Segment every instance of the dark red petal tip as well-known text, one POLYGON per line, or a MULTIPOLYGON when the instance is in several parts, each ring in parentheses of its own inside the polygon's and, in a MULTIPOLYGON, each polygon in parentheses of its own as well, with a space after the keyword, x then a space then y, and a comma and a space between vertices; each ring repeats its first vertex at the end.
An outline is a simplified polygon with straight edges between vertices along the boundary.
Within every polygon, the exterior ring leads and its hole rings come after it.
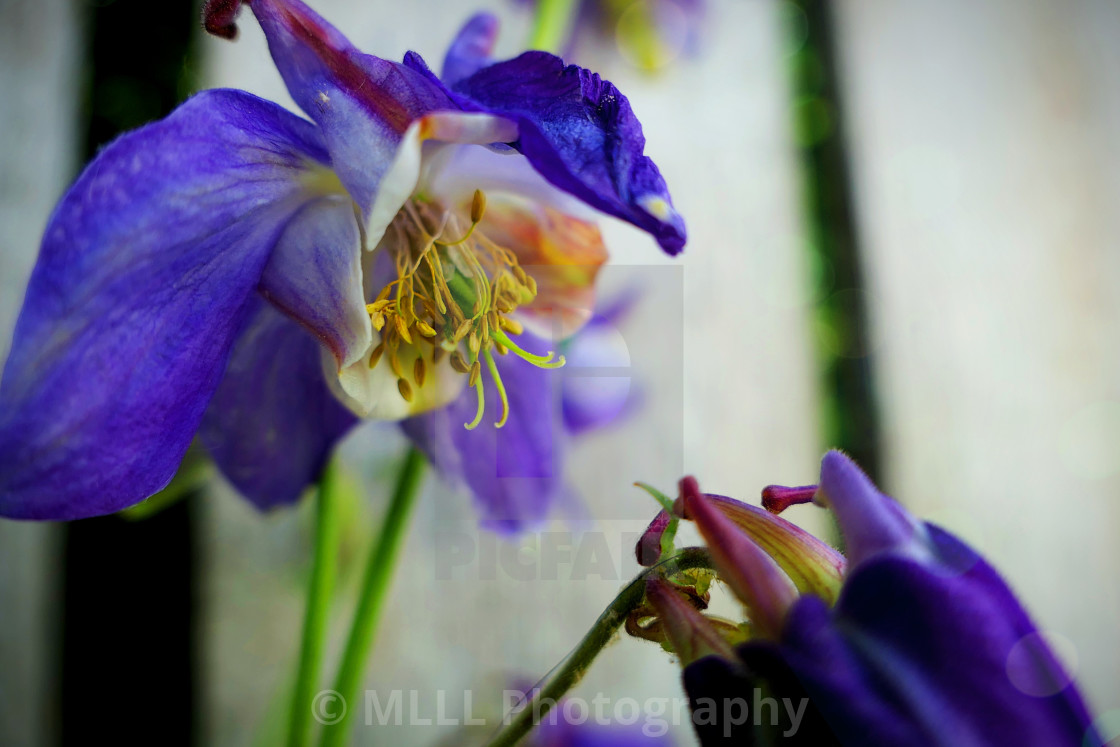
POLYGON ((686 506, 689 500, 701 495, 698 482, 694 476, 685 476, 678 482, 679 490, 679 496, 674 503, 674 513, 680 517, 686 519, 691 519, 687 512, 686 506))
POLYGON ((236 38, 238 29, 235 21, 243 0, 206 0, 203 9, 203 25, 207 32, 218 37, 231 40, 236 38))
POLYGON ((818 488, 814 485, 795 487, 788 487, 773 485, 765 487, 762 491, 762 504, 765 509, 775 514, 780 514, 790 506, 813 502, 818 488))
POLYGON ((640 538, 635 549, 637 561, 642 567, 649 567, 655 565, 660 558, 662 537, 673 517, 663 509, 654 519, 640 538))

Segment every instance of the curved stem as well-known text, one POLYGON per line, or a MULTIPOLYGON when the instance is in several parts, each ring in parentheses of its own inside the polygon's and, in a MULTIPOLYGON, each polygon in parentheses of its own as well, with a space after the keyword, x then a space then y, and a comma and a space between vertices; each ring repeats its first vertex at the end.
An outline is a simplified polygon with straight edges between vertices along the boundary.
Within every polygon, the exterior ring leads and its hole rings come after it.
POLYGON ((538 0, 530 39, 527 45, 529 49, 546 51, 558 54, 561 46, 566 38, 573 20, 577 0, 538 0))
POLYGON ((324 726, 320 743, 321 747, 338 747, 345 743, 351 716, 361 706, 356 697, 377 629, 381 610, 387 593, 398 553, 424 471, 425 458, 414 446, 409 451, 401 468, 392 498, 379 534, 374 542, 367 564, 357 607, 334 687, 346 709, 339 721, 324 726))
POLYGON ((695 568, 712 568, 711 561, 706 548, 690 547, 656 565, 644 570, 622 590, 600 616, 590 630, 562 663, 548 676, 543 684, 538 683, 530 692, 531 698, 525 702, 512 718, 507 714, 505 725, 489 743, 487 747, 514 747, 582 677, 598 654, 610 641, 632 611, 643 603, 646 581, 652 574, 669 575, 695 568))
POLYGON ((336 573, 336 561, 340 538, 340 527, 337 508, 338 500, 337 491, 340 469, 332 460, 325 468, 320 478, 316 498, 314 550, 303 629, 297 677, 291 703, 287 744, 291 747, 301 747, 309 743, 313 695, 317 690, 322 661, 322 652, 330 604, 336 573))

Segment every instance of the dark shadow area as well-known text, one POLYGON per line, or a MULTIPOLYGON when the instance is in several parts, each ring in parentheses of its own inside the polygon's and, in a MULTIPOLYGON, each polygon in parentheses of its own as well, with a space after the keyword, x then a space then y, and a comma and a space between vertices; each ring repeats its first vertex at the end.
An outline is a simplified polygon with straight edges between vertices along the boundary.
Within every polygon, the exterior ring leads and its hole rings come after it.
POLYGON ((810 263, 818 277, 814 334, 821 377, 823 438, 827 446, 843 449, 877 482, 880 475, 881 427, 875 390, 867 308, 858 231, 854 211, 853 188, 844 126, 845 120, 832 7, 824 0, 796 0, 787 18, 787 36, 797 48, 790 58, 794 99, 793 122, 801 156, 804 214, 810 263))
MULTIPOLYGON (((65 523, 62 644, 60 662, 60 740, 63 745, 85 744, 101 736, 118 745, 190 745, 197 742, 197 663, 195 623, 197 553, 193 498, 187 498, 147 519, 133 522, 114 516, 65 523)), ((190 89, 188 57, 198 17, 191 0, 164 0, 154 3, 137 0, 94 0, 86 8, 86 160, 122 132, 167 115, 190 89)))

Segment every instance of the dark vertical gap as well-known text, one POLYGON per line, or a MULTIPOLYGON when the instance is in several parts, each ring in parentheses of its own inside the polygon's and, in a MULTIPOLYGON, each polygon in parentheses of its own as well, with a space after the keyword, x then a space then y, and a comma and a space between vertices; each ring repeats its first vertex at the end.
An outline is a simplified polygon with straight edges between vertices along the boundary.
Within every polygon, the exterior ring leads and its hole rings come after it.
POLYGON ((824 404, 822 422, 826 444, 847 451, 876 481, 880 475, 881 433, 872 366, 866 299, 845 129, 845 113, 839 79, 833 9, 826 0, 793 0, 787 19, 787 35, 797 46, 791 57, 795 137, 801 153, 807 247, 819 280, 815 324, 824 404))
POLYGON ((195 566, 194 500, 186 499, 145 520, 132 522, 113 515, 67 524, 65 544, 65 574, 63 600, 62 703, 61 744, 86 745, 95 736, 109 737, 115 745, 191 745, 195 743, 196 659, 194 650, 195 566))
MULTIPOLYGON (((58 732, 63 745, 85 744, 98 737, 108 737, 113 744, 191 745, 197 742, 197 658, 195 650, 196 566, 195 499, 187 498, 142 521, 130 521, 114 515, 64 524, 64 567, 59 694, 62 718, 58 732)), ((86 4, 86 160, 122 132, 169 114, 190 84, 186 64, 197 19, 192 0, 89 0, 86 4)))

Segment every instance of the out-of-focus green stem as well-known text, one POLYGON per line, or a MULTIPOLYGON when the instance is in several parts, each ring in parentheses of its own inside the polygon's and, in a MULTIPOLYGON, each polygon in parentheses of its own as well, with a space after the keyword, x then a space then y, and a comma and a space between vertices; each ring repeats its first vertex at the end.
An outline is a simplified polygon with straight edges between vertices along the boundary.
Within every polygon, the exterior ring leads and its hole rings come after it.
POLYGON ((787 23, 787 35, 795 49, 789 58, 793 103, 792 112, 793 136, 800 150, 803 197, 802 215, 810 264, 819 274, 813 321, 818 342, 816 352, 821 378, 823 443, 846 451, 874 479, 879 477, 882 432, 875 381, 868 305, 849 154, 845 130, 846 112, 838 62, 840 55, 834 17, 838 9, 827 0, 793 0, 782 5, 787 23))
POLYGON ((531 35, 528 45, 529 49, 558 53, 568 34, 574 19, 574 13, 576 6, 576 0, 538 0, 531 35))
POLYGON ((411 512, 418 494, 426 460, 417 449, 411 447, 402 466, 393 495, 379 534, 372 547, 365 571, 358 604, 334 687, 335 697, 340 697, 344 712, 338 721, 324 726, 320 747, 339 747, 345 743, 352 713, 360 707, 357 697, 359 686, 377 630, 380 614, 389 586, 398 553, 411 512))
POLYGON ((643 603, 646 580, 652 575, 671 575, 691 569, 712 567, 707 549, 690 547, 642 572, 622 590, 598 618, 593 626, 567 658, 540 684, 531 690, 529 700, 494 738, 487 747, 514 747, 582 677, 596 657, 608 643, 630 614, 643 603))
POLYGON ((338 509, 338 493, 339 467, 332 461, 324 470, 319 482, 316 503, 314 551, 303 629, 298 672, 291 704, 287 745, 291 747, 302 747, 309 744, 313 696, 317 689, 322 662, 323 644, 328 621, 330 603, 336 575, 336 562, 340 539, 340 529, 338 509))

